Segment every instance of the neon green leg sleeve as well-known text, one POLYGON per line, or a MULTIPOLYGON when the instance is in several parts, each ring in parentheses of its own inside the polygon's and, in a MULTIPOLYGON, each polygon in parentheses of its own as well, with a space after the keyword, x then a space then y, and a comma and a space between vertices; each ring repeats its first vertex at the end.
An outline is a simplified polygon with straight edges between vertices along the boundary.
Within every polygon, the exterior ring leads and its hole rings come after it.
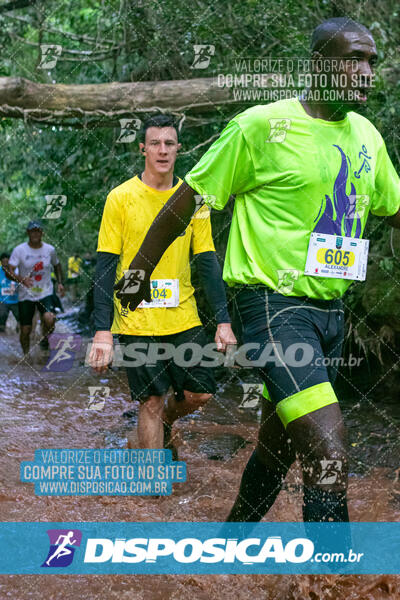
MULTIPOLYGON (((276 411, 284 426, 286 428, 289 423, 305 415, 315 411, 325 406, 338 402, 337 398, 330 382, 323 382, 296 393, 282 400, 277 404, 276 411)), ((263 396, 269 401, 271 401, 266 385, 264 383, 263 396)))
POLYGON ((263 396, 267 401, 272 402, 272 401, 269 394, 268 390, 265 383, 264 382, 263 389, 263 396))

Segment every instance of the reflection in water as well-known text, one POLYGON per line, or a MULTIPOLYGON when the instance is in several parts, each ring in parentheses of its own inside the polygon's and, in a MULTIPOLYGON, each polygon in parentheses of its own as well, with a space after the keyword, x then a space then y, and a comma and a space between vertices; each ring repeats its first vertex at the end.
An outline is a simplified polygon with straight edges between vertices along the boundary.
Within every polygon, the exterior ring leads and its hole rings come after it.
MULTIPOLYGON (((9 335, 0 338, 2 381, 0 396, 3 433, 0 443, 0 516, 5 521, 223 521, 235 497, 243 469, 252 450, 257 434, 257 412, 240 410, 235 386, 227 387, 202 413, 179 422, 174 428, 180 459, 188 463, 188 482, 175 485, 172 497, 149 498, 101 497, 34 497, 33 485, 19 483, 19 467, 21 460, 32 460, 36 448, 80 448, 124 447, 136 420, 137 407, 131 404, 124 371, 112 370, 101 381, 80 363, 65 373, 42 373, 45 357, 36 352, 31 364, 21 363, 16 337, 9 335), (88 386, 107 385, 111 389, 102 411, 87 410, 89 395, 88 386)), ((110 599, 162 599, 255 598, 287 600, 351 599, 380 600, 399 598, 400 578, 393 576, 226 576, 73 576, 42 576, 0 576, 0 598, 53 600, 69 598, 87 600, 95 598, 110 599)), ((398 486, 398 414, 395 405, 387 407, 371 420, 371 406, 349 402, 344 405, 350 432, 352 467, 349 490, 350 519, 357 521, 398 521, 400 517, 400 494, 398 486)), ((267 520, 286 521, 301 521, 301 481, 298 469, 294 466, 283 489, 267 520)))

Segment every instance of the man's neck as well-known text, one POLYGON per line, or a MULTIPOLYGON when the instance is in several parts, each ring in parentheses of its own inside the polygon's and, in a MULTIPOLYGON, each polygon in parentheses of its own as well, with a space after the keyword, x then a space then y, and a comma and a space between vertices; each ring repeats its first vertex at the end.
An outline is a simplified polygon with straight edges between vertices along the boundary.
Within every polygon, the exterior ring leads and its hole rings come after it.
POLYGON ((173 186, 173 171, 165 174, 155 173, 145 169, 142 173, 141 178, 142 182, 154 189, 161 191, 170 190, 173 186))
MULTIPOLYGON (((347 113, 342 106, 339 106, 326 103, 321 103, 306 101, 300 98, 300 102, 302 105, 306 113, 313 118, 317 118, 328 121, 338 121, 342 120, 346 117, 347 113)), ((309 92, 312 93, 313 91, 309 92)))
POLYGON ((28 241, 28 245, 32 248, 34 249, 38 249, 42 247, 42 241, 35 243, 31 243, 33 242, 28 241))

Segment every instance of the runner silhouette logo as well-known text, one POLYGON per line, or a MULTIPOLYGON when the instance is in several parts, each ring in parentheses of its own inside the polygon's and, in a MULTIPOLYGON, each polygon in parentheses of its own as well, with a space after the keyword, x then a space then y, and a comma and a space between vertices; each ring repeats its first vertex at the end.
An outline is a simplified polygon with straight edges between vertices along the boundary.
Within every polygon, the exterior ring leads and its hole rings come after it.
POLYGON ((64 208, 67 202, 67 196, 63 195, 45 195, 46 204, 47 202, 45 212, 42 217, 44 219, 57 219, 61 216, 63 208, 64 208))
POLYGON ((47 362, 41 371, 65 372, 72 368, 75 357, 81 346, 81 336, 78 334, 53 333, 49 337, 50 354, 47 362))
POLYGON ((120 122, 120 133, 116 143, 132 143, 136 138, 137 133, 139 130, 142 124, 141 120, 136 118, 123 118, 119 120, 120 122))
POLYGON ((205 69, 209 66, 211 58, 215 53, 215 46, 210 44, 202 45, 197 44, 193 44, 193 48, 195 56, 194 57, 193 62, 190 68, 193 69, 205 69))
POLYGON ((131 270, 127 269, 129 270, 124 271, 124 281, 122 289, 120 291, 121 294, 134 294, 139 291, 141 282, 144 280, 145 274, 144 270, 131 270))
POLYGON ((320 461, 321 467, 321 473, 317 484, 326 485, 330 485, 335 483, 341 474, 342 470, 342 461, 337 459, 338 460, 328 460, 324 459, 320 461))
POLYGON ((270 133, 265 142, 272 143, 281 143, 285 141, 287 135, 287 131, 291 128, 291 119, 285 118, 273 118, 269 120, 270 129, 270 133))
POLYGON ((37 67, 37 68, 50 70, 56 66, 58 59, 62 53, 62 45, 46 44, 40 44, 40 49, 41 53, 40 62, 37 67))
POLYGON ((258 407, 262 394, 263 390, 263 383, 242 383, 243 393, 243 399, 238 408, 243 409, 247 409, 254 408, 258 407))
POLYGON ((47 557, 41 567, 49 567, 56 568, 69 566, 73 560, 76 548, 80 546, 82 538, 82 533, 80 530, 70 529, 52 529, 47 531, 48 537, 49 535, 50 546, 47 557))
POLYGON ((90 396, 89 401, 87 408, 90 410, 102 410, 104 407, 106 399, 110 396, 110 388, 107 386, 89 386, 89 392, 90 396))

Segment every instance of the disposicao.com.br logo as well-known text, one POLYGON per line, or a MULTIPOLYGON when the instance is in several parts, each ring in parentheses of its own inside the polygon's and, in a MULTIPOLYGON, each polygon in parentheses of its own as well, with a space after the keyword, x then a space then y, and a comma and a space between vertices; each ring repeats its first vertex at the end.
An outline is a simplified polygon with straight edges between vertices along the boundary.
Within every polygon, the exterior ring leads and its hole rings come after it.
POLYGON ((263 540, 259 538, 247 538, 242 540, 223 538, 211 538, 203 540, 196 538, 184 538, 177 541, 170 538, 117 538, 113 540, 108 538, 88 538, 84 558, 84 563, 104 563, 110 561, 114 563, 155 563, 160 560, 166 559, 181 563, 233 563, 238 562, 244 564, 264 563, 269 559, 279 563, 304 563, 311 559, 314 553, 314 544, 309 538, 294 538, 284 544, 280 536, 270 536, 263 540))

